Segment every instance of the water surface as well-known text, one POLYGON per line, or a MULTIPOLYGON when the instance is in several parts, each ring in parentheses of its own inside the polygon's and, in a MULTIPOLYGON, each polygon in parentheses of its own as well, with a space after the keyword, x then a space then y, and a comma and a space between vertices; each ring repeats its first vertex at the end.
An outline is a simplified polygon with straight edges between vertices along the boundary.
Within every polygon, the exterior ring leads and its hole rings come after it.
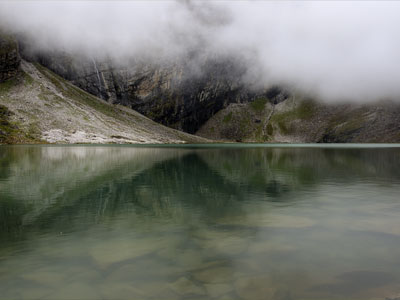
POLYGON ((0 146, 0 299, 232 299, 313 300, 343 299, 364 300, 395 298, 400 292, 400 149, 394 145, 345 145, 322 147, 312 146, 215 145, 209 146, 141 147, 111 146, 0 146))

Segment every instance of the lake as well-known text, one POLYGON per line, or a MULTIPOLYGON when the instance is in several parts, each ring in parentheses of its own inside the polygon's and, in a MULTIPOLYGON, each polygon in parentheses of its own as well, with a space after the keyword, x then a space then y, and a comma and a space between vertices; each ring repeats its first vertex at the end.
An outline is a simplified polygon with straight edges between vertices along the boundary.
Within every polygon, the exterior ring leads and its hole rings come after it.
POLYGON ((239 145, 125 146, 0 146, 0 299, 217 299, 326 300, 334 299, 371 300, 400 298, 400 145, 239 145))

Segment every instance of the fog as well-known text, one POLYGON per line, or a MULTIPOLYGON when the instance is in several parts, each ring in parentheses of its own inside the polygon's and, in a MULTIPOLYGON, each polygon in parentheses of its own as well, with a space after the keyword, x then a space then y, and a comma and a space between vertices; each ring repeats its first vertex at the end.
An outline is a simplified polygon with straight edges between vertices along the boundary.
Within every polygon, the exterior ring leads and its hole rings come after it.
POLYGON ((121 61, 137 57, 146 57, 150 59, 186 59, 190 53, 196 52, 206 56, 225 56, 239 59, 247 64, 247 82, 262 86, 272 84, 285 84, 316 95, 322 99, 330 101, 344 100, 367 101, 382 99, 400 99, 400 2, 322 1, 307 2, 239 1, 163 1, 0 1, 0 26, 19 34, 24 33, 33 39, 37 48, 80 52, 97 57, 110 57, 121 61))

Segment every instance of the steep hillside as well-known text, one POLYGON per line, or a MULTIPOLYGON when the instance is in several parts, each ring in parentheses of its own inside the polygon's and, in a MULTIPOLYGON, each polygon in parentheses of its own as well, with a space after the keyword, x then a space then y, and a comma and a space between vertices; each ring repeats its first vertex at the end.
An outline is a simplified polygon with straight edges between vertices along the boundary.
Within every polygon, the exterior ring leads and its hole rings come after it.
POLYGON ((202 56, 201 52, 193 53, 191 57, 182 57, 175 61, 157 62, 134 59, 121 62, 107 60, 99 61, 81 54, 74 55, 57 51, 32 52, 28 42, 22 41, 22 56, 30 60, 39 62, 86 91, 101 98, 108 103, 120 104, 137 110, 156 122, 203 137, 219 141, 258 142, 298 142, 303 143, 321 142, 325 143, 356 142, 400 142, 400 106, 396 102, 384 101, 367 104, 331 104, 320 101, 310 100, 305 96, 265 82, 264 87, 249 86, 247 76, 248 67, 244 61, 230 57, 214 57, 202 56))
POLYGON ((258 98, 254 102, 242 104, 231 104, 226 108, 220 111, 204 124, 197 133, 197 135, 217 140, 252 142, 280 142, 303 143, 341 143, 354 142, 363 143, 400 142, 400 105, 394 102, 386 101, 366 105, 354 104, 331 104, 318 102, 302 97, 293 95, 281 102, 276 104, 268 98, 258 98))
POLYGON ((99 60, 79 54, 75 54, 53 51, 31 52, 30 44, 23 40, 21 42, 22 56, 29 61, 38 62, 84 90, 105 100, 110 103, 121 104, 130 107, 157 122, 190 133, 194 133, 211 117, 220 110, 226 107, 231 103, 238 103, 249 102, 264 94, 264 90, 256 91, 248 88, 244 83, 243 78, 246 72, 246 66, 244 62, 230 57, 212 57, 204 56, 200 53, 195 53, 190 57, 181 57, 175 61, 164 61, 160 62, 135 59, 126 59, 123 63, 109 60, 99 60))
POLYGON ((38 64, 35 65, 22 60, 21 67, 14 77, 0 84, 0 143, 33 143, 37 142, 60 143, 163 143, 206 142, 207 140, 174 130, 158 124, 130 109, 119 105, 112 105, 87 93, 38 64))

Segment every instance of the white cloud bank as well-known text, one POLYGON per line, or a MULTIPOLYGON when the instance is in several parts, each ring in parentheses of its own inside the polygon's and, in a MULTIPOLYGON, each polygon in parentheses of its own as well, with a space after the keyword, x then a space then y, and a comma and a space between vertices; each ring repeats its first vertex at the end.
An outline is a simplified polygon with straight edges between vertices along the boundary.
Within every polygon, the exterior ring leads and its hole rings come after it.
POLYGON ((223 54, 245 58, 248 63, 249 77, 262 83, 269 82, 289 84, 301 89, 315 93, 324 99, 366 101, 385 98, 400 99, 400 2, 370 1, 318 1, 312 2, 234 1, 163 1, 0 1, 0 26, 19 32, 27 33, 42 47, 81 51, 95 55, 103 54, 118 58, 131 58, 145 55, 151 57, 180 57, 193 50, 200 51, 208 55, 223 54))

